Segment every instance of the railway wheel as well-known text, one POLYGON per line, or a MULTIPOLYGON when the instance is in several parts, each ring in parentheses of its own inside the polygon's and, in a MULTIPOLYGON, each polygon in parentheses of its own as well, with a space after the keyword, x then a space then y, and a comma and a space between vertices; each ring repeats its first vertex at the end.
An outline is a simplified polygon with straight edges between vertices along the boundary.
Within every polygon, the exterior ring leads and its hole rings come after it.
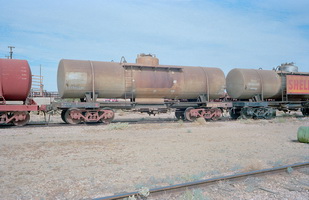
POLYGON ((309 116, 309 108, 301 108, 301 110, 302 114, 306 117, 309 116))
POLYGON ((276 110, 274 109, 267 109, 264 116, 265 119, 269 120, 275 117, 276 115, 276 110))
POLYGON ((273 118, 273 114, 271 113, 265 113, 264 118, 264 119, 269 120, 273 118))
POLYGON ((81 118, 77 116, 82 114, 81 113, 78 109, 72 108, 74 109, 70 109, 66 110, 66 111, 64 115, 64 120, 66 123, 73 124, 77 124, 81 123, 81 118))
POLYGON ((106 124, 108 124, 112 122, 115 116, 114 111, 110 108, 104 108, 99 112, 99 116, 101 116, 103 113, 104 117, 100 119, 100 121, 106 124))
POLYGON ((230 109, 229 112, 231 118, 236 120, 237 119, 240 117, 241 113, 240 114, 241 110, 239 109, 230 109))
POLYGON ((193 107, 189 107, 185 110, 184 115, 185 119, 188 121, 192 122, 196 120, 197 118, 197 116, 192 115, 192 110, 194 110, 194 108, 193 107))
POLYGON ((213 109, 212 110, 213 114, 214 114, 212 118, 210 119, 214 121, 215 121, 221 118, 223 113, 223 111, 221 109, 217 108, 213 109))
POLYGON ((256 119, 258 118, 251 116, 253 115, 249 115, 246 113, 241 113, 240 117, 238 118, 241 119, 245 119, 243 120, 250 119, 256 119))
POLYGON ((65 120, 65 114, 67 110, 62 110, 61 113, 61 118, 65 123, 69 123, 65 120))
POLYGON ((176 110, 175 113, 175 117, 179 120, 185 120, 184 111, 182 110, 176 110))
POLYGON ((29 121, 30 120, 30 116, 28 112, 24 111, 20 111, 18 112, 14 112, 14 117, 13 124, 16 126, 22 126, 26 125, 29 121))

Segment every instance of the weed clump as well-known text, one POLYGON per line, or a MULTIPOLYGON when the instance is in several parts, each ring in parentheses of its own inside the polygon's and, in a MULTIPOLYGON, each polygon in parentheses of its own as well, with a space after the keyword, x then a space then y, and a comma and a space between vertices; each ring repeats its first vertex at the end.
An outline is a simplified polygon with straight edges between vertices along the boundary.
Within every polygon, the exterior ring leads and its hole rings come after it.
POLYGON ((180 120, 177 121, 179 126, 182 127, 184 126, 184 121, 180 119, 180 120))
POLYGON ((117 122, 119 123, 112 123, 107 126, 107 129, 110 130, 123 130, 127 128, 128 128, 129 124, 127 123, 123 123, 117 122))
POLYGON ((247 163, 247 165, 241 170, 244 172, 248 172, 252 171, 261 170, 268 167, 267 164, 260 160, 252 160, 251 162, 247 163))
POLYGON ((206 125, 207 124, 206 120, 202 117, 200 117, 196 119, 195 122, 197 125, 206 125))
POLYGON ((182 200, 196 200, 205 199, 205 200, 209 199, 208 197, 204 196, 203 191, 200 189, 195 189, 191 190, 187 189, 183 194, 181 197, 182 200))

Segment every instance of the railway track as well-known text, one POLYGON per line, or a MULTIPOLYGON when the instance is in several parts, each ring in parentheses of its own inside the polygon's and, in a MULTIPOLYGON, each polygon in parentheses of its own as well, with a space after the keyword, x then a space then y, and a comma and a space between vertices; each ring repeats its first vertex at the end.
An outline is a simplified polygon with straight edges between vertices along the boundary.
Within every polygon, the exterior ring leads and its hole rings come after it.
MULTIPOLYGON (((62 122, 46 122, 42 120, 43 121, 37 122, 31 122, 24 126, 4 125, 1 126, 1 128, 24 128, 43 127, 47 127, 45 126, 52 127, 65 127, 74 126, 72 127, 81 126, 92 126, 109 125, 107 124, 94 122, 90 122, 86 123, 83 122, 79 124, 69 124, 62 122)), ((120 123, 139 124, 145 124, 154 123, 152 124, 159 123, 174 123, 178 121, 176 118, 146 118, 148 119, 140 118, 131 118, 133 119, 127 118, 123 118, 121 119, 116 119, 111 122, 112 123, 120 123)), ((230 119, 224 118, 219 120, 218 121, 219 122, 226 121, 230 121, 230 119)), ((193 123, 191 122, 183 121, 185 122, 183 123, 193 123)), ((216 121, 211 122, 213 123, 218 122, 216 121)))
MULTIPOLYGON (((34 122, 30 123, 25 126, 4 125, 3 124, 0 128, 6 129, 12 128, 16 129, 21 128, 34 128, 39 127, 37 128, 44 127, 69 127, 88 126, 104 126, 108 125, 108 124, 93 122, 87 123, 73 124, 69 124, 62 122, 52 122, 48 123, 44 122, 34 122)), ((172 118, 171 119, 165 120, 160 119, 150 120, 144 120, 134 119, 128 120, 130 119, 124 120, 115 120, 111 123, 120 123, 137 124, 162 123, 174 123, 178 121, 172 118)), ((187 123, 192 123, 190 122, 184 122, 187 123)))
MULTIPOLYGON (((15 126, 11 124, 0 125, 0 128, 22 128, 43 127, 47 127, 45 126, 52 127, 56 127, 75 126, 73 127, 80 126, 90 126, 107 125, 103 123, 91 122, 87 123, 83 122, 79 124, 69 124, 62 122, 64 121, 55 120, 58 122, 50 121, 47 117, 46 122, 44 118, 41 119, 37 121, 35 121, 29 122, 27 125, 23 126, 15 126)), ((160 118, 146 118, 142 117, 140 118, 119 118, 115 119, 110 123, 122 123, 137 124, 158 123, 174 123, 178 121, 178 119, 172 117, 164 118, 166 117, 160 118)), ((235 119, 232 119, 226 116, 225 116, 218 120, 211 121, 211 123, 222 122, 235 121, 235 119)), ((296 116, 296 118, 303 118, 303 116, 296 116)), ((184 123, 191 123, 193 122, 184 121, 184 123)), ((60 119, 60 116, 57 117, 60 119)), ((280 115, 279 117, 276 118, 280 118, 280 115)))
POLYGON ((260 170, 242 173, 232 175, 224 176, 208 179, 185 183, 168 186, 164 187, 149 189, 143 189, 139 191, 132 192, 114 195, 115 196, 111 196, 96 198, 93 200, 112 200, 128 198, 133 196, 137 199, 147 199, 147 197, 151 198, 155 198, 162 194, 166 194, 176 192, 187 191, 185 190, 190 189, 199 188, 208 185, 214 184, 220 181, 230 181, 237 180, 250 177, 251 176, 259 176, 266 175, 283 172, 287 170, 303 168, 309 167, 309 162, 305 162, 303 163, 298 163, 294 164, 260 170))

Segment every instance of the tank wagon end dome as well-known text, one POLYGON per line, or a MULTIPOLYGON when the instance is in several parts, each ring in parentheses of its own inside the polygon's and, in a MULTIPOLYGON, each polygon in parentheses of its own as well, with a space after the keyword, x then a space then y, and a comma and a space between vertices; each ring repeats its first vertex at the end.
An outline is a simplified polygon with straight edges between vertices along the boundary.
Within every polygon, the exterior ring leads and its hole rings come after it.
POLYGON ((245 87, 243 86, 245 85, 244 81, 245 81, 242 73, 236 68, 236 69, 231 70, 228 74, 226 78, 226 90, 230 97, 235 98, 239 98, 244 92, 245 87), (238 78, 233 78, 236 77, 238 78))
POLYGON ((1 86, 0 90, 0 95, 4 97, 5 100, 22 101, 26 100, 30 91, 32 82, 32 76, 30 67, 27 61, 26 60, 10 59, 0 59, 0 86, 1 86))
POLYGON ((63 73, 64 69, 63 68, 63 60, 65 59, 61 59, 59 62, 58 66, 57 75, 57 84, 58 92, 60 97, 63 97, 64 90, 63 89, 64 87, 63 84, 64 86, 63 82, 65 79, 63 75, 66 73, 63 73))

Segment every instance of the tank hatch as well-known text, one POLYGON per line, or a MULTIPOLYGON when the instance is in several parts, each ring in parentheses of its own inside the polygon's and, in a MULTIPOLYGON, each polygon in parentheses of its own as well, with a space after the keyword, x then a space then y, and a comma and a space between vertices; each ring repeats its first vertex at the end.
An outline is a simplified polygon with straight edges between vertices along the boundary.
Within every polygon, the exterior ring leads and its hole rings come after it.
POLYGON ((296 64, 292 62, 290 63, 284 63, 277 67, 277 71, 292 72, 298 72, 298 67, 293 64, 296 64))

